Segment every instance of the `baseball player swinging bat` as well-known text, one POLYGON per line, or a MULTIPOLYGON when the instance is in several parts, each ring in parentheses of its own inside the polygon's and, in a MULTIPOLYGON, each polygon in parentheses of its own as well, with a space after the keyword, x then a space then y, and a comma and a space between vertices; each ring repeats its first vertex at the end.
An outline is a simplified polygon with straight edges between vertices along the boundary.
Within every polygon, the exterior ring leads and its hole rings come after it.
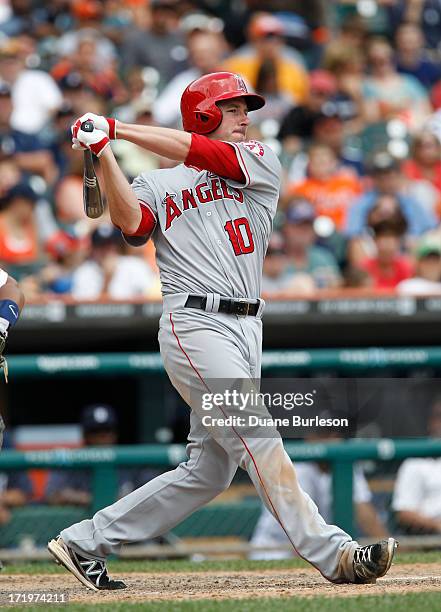
POLYGON ((240 389, 253 389, 260 376, 262 349, 262 315, 264 304, 260 297, 263 258, 266 251, 278 203, 281 180, 281 164, 268 144, 247 140, 248 112, 264 107, 264 98, 248 91, 242 78, 234 73, 220 72, 204 75, 187 86, 180 100, 184 131, 152 126, 117 123, 118 138, 180 163, 174 167, 139 174, 130 185, 119 168, 109 143, 116 137, 115 119, 87 113, 72 126, 73 145, 90 148, 102 161, 112 221, 120 227, 128 243, 139 247, 152 236, 161 276, 164 303, 158 337, 165 368, 174 387, 191 408, 188 458, 178 467, 155 478, 89 518, 66 528, 48 544, 49 553, 86 587, 93 591, 123 589, 127 584, 109 577, 105 557, 118 552, 122 543, 142 541, 161 535, 228 488, 239 466, 246 469, 260 497, 286 533, 294 549, 333 583, 373 583, 390 569, 397 542, 392 538, 362 547, 337 525, 327 525, 309 496, 299 486, 294 467, 276 430, 250 424, 248 415, 265 421, 271 415, 263 401, 250 408, 236 404, 213 406, 213 416, 207 424, 203 398, 207 391, 212 395, 214 381, 239 381, 240 389), (96 129, 91 134, 77 128, 91 118, 96 129), (228 425, 228 418, 241 415, 245 425, 228 425))
MULTIPOLYGON (((90 218, 95 219, 100 217, 104 211, 104 206, 101 195, 99 183, 95 172, 93 160, 93 153, 88 149, 84 151, 84 163, 83 186, 83 200, 85 213, 90 218)), ((81 125, 81 129, 86 132, 92 132, 94 129, 94 125, 92 121, 84 121, 81 125)))

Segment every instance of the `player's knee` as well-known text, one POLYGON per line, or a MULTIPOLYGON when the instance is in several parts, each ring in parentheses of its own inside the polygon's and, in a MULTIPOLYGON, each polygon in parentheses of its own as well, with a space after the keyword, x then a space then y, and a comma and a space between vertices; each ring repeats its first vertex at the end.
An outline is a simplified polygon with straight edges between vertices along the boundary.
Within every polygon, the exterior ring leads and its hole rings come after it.
POLYGON ((203 488, 208 489, 213 497, 220 494, 230 487, 230 485, 233 478, 229 473, 224 474, 219 474, 214 478, 210 478, 210 480, 203 483, 203 488))
POLYGON ((224 477, 219 480, 216 487, 219 494, 228 489, 233 479, 234 475, 226 474, 224 477))
POLYGON ((203 491, 207 493, 209 499, 221 493, 229 487, 234 476, 236 469, 232 470, 227 468, 223 471, 221 468, 215 473, 207 471, 202 463, 189 470, 189 463, 185 462, 180 465, 178 469, 182 470, 185 474, 185 482, 194 490, 203 491))
POLYGON ((261 439, 253 439, 251 443, 246 446, 241 454, 239 466, 243 469, 248 470, 252 468, 258 471, 266 471, 270 470, 274 472, 280 471, 286 457, 281 439, 276 438, 274 439, 263 438, 261 439))

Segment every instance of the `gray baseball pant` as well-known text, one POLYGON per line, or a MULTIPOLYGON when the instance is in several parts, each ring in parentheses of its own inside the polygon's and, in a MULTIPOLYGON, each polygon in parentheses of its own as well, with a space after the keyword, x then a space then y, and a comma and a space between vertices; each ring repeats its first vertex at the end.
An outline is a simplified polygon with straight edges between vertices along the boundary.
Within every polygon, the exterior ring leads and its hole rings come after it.
MULTIPOLYGON (((310 497, 299 487, 294 467, 276 430, 273 437, 255 437, 242 430, 237 432, 224 427, 204 427, 202 421, 201 394, 206 392, 211 379, 251 380, 260 377, 261 355, 261 317, 242 317, 183 308, 187 294, 177 294, 164 299, 164 309, 160 323, 159 342, 165 368, 174 386, 191 408, 191 428, 187 450, 188 460, 172 470, 157 477, 113 504, 99 511, 90 519, 79 522, 61 532, 62 539, 80 554, 104 559, 107 555, 118 552, 121 544, 150 539, 165 533, 229 487, 238 465, 247 471, 263 502, 281 524, 299 555, 316 567, 326 579, 336 582, 350 582, 354 580, 352 561, 357 542, 337 526, 326 524, 310 497)), ((234 414, 234 408, 224 408, 219 416, 234 414)), ((263 404, 259 409, 262 417, 270 416, 263 404)))

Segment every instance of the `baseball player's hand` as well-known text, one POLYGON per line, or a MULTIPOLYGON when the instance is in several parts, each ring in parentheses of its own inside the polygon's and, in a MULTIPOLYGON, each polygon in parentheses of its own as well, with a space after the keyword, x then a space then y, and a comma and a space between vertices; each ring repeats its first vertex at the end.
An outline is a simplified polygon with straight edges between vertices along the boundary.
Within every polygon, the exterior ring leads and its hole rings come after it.
POLYGON ((90 112, 86 113, 79 118, 79 120, 82 124, 85 121, 89 120, 93 122, 96 129, 104 131, 111 140, 116 139, 116 135, 117 119, 101 116, 90 112))
POLYGON ((90 149, 99 158, 105 147, 110 144, 109 138, 103 130, 95 129, 91 132, 86 132, 81 129, 82 120, 78 119, 71 127, 72 137, 72 148, 78 150, 90 149))

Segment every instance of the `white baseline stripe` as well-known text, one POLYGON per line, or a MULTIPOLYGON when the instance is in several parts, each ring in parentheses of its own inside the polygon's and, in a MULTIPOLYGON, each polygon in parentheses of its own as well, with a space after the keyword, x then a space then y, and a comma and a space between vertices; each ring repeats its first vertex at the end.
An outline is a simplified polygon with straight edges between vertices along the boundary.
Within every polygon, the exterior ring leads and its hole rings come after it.
POLYGON ((419 581, 432 580, 436 580, 441 582, 441 575, 416 576, 408 575, 410 576, 404 576, 384 577, 377 580, 384 582, 390 582, 411 581, 419 581))

